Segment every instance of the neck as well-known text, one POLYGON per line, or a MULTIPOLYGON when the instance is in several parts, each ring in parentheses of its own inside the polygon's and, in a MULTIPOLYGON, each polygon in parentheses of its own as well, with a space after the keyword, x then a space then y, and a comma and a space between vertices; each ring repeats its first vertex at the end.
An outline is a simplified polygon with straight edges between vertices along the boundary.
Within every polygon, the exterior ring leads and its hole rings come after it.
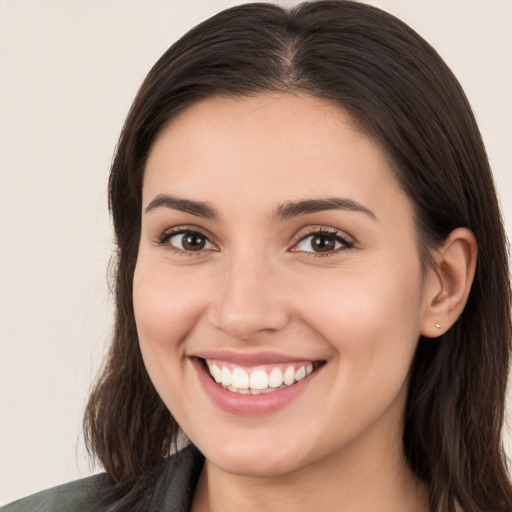
POLYGON ((236 511, 253 512, 264 510, 270 512, 309 512, 313 510, 334 510, 348 512, 423 512, 429 511, 427 488, 409 468, 403 456, 400 442, 396 442, 379 453, 372 449, 362 454, 360 449, 345 448, 342 453, 335 453, 317 463, 312 464, 290 474, 269 478, 243 476, 230 474, 217 467, 207 460, 196 491, 192 512, 232 512, 236 511))

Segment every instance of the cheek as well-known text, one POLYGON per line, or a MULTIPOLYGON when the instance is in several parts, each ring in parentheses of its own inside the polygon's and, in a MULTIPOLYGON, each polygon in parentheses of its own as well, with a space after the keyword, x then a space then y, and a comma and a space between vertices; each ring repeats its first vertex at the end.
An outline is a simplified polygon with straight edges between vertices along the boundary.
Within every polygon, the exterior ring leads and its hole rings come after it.
POLYGON ((321 336, 333 348, 332 387, 325 397, 324 428, 334 438, 340 435, 337 430, 339 425, 344 425, 344 434, 348 439, 377 421, 395 404, 401 411, 410 367, 419 336, 421 293, 420 281, 415 268, 399 269, 388 265, 389 274, 384 276, 375 269, 362 273, 343 271, 334 279, 317 279, 313 288, 309 282, 309 295, 301 310, 302 320, 321 336))
POLYGON ((350 359, 368 368, 372 361, 381 364, 383 359, 390 359, 398 355, 401 360, 405 351, 408 356, 414 351, 420 332, 420 318, 422 291, 419 266, 411 264, 409 268, 395 264, 383 265, 385 272, 377 265, 360 272, 345 268, 335 275, 318 276, 312 287, 311 282, 304 283, 304 288, 299 294, 307 298, 303 303, 301 314, 304 320, 310 325, 339 352, 342 360, 350 359))
POLYGON ((201 314, 204 302, 204 287, 202 290, 196 279, 192 279, 186 272, 169 272, 169 268, 164 268, 160 265, 146 265, 138 263, 134 275, 133 290, 134 312, 140 344, 143 351, 167 349, 173 346, 179 347, 180 343, 193 328, 201 314))
POLYGON ((185 341, 195 326, 202 313, 204 301, 204 293, 187 272, 171 272, 167 266, 160 263, 155 265, 138 262, 134 275, 133 288, 134 312, 140 348, 146 369, 155 388, 165 404, 178 421, 183 415, 183 403, 193 403, 192 389, 184 378, 186 365, 185 348, 185 341))

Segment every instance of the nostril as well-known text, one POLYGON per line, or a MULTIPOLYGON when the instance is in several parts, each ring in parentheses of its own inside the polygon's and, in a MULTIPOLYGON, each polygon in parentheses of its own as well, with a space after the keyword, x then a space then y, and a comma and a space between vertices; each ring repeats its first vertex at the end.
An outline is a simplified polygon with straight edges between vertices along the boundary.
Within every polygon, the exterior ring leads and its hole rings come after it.
POLYGON ((251 341, 260 339, 276 331, 283 329, 289 322, 289 315, 286 309, 275 304, 268 307, 262 304, 258 304, 254 300, 251 304, 240 304, 226 303, 214 306, 211 311, 209 316, 209 320, 212 325, 235 339, 243 341, 251 341))
POLYGON ((277 285, 274 271, 270 272, 266 263, 261 265, 254 256, 246 254, 231 258, 229 267, 224 274, 224 279, 216 297, 209 303, 209 320, 211 324, 235 339, 246 341, 258 339, 286 326, 289 321, 288 309, 277 285))

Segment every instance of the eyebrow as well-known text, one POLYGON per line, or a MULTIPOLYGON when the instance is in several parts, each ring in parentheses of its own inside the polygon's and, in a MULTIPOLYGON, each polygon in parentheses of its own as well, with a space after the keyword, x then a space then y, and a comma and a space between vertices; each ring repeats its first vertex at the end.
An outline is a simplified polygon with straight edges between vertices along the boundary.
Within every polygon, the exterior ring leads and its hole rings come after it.
POLYGON ((276 222, 284 221, 299 216, 329 210, 345 210, 363 213, 375 220, 378 220, 373 212, 358 202, 350 199, 345 198, 329 197, 331 198, 302 200, 295 202, 288 202, 278 207, 274 212, 273 217, 276 222))
MULTIPOLYGON (((282 222, 298 216, 330 210, 345 210, 363 213, 376 220, 375 214, 370 210, 358 202, 347 198, 341 198, 331 197, 320 199, 310 199, 293 202, 288 202, 281 205, 274 211, 272 217, 275 222, 282 222)), ((196 201, 180 198, 166 194, 160 194, 153 199, 145 209, 145 213, 148 213, 155 209, 163 207, 180 211, 196 216, 216 221, 219 221, 220 216, 216 209, 204 202, 196 201)))
POLYGON ((175 196, 164 194, 160 194, 151 201, 145 209, 145 213, 148 213, 158 208, 164 207, 184 212, 196 216, 216 221, 218 221, 220 217, 217 211, 211 206, 203 202, 189 200, 175 197, 175 196))

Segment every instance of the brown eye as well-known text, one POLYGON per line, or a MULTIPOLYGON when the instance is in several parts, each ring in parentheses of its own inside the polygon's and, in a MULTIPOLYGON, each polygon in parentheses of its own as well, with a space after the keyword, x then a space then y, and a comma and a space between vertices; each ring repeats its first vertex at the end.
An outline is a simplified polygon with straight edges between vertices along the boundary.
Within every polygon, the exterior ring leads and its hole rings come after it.
POLYGON ((353 247, 353 242, 347 239, 339 232, 330 232, 316 231, 300 239, 293 249, 294 252, 317 253, 335 253, 342 249, 345 249, 353 247))
POLYGON ((336 239, 332 236, 321 235, 317 236, 313 236, 310 242, 311 248, 316 252, 328 252, 334 250, 336 247, 336 239))
POLYGON ((182 244, 184 249, 187 250, 195 251, 204 249, 206 242, 205 238, 200 235, 191 233, 189 234, 185 234, 182 239, 182 244))
POLYGON ((171 235, 168 239, 169 244, 178 250, 190 252, 196 252, 213 248, 213 244, 203 235, 198 232, 188 231, 171 235))

